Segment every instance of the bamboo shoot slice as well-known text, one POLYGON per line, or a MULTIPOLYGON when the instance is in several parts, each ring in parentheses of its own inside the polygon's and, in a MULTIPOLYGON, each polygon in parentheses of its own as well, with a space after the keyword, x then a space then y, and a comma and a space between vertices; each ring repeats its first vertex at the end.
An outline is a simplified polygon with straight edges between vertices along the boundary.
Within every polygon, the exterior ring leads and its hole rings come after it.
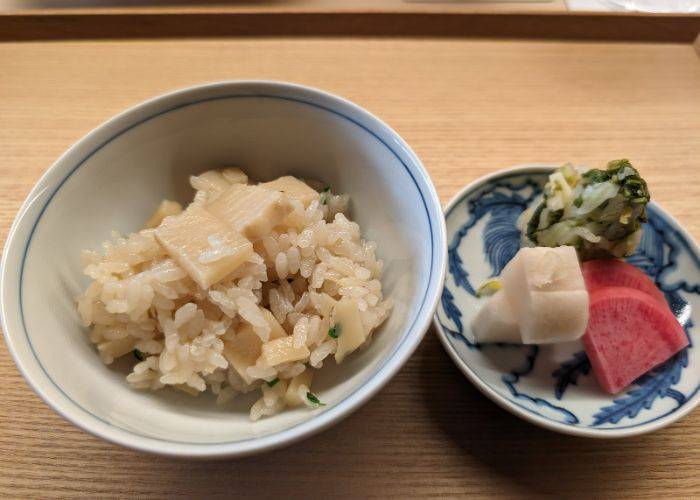
POLYGON ((137 340, 130 336, 125 338, 111 340, 98 345, 98 350, 106 364, 111 364, 112 360, 120 357, 134 350, 137 340))
POLYGON ((292 336, 284 336, 286 337, 276 339, 263 344, 261 358, 264 364, 268 366, 275 366, 283 363, 303 360, 311 354, 305 345, 298 347, 294 347, 294 340, 292 336))
POLYGON ((261 353, 262 342, 251 326, 247 323, 243 323, 232 340, 224 340, 224 345, 223 354, 229 363, 243 379, 248 384, 252 384, 255 380, 247 374, 247 368, 254 366, 261 353))
POLYGON ((284 398, 286 404, 290 407, 296 407, 302 405, 303 401, 299 395, 299 390, 300 386, 304 385, 308 388, 310 388, 313 377, 313 370, 308 367, 305 371, 291 379, 287 388, 284 398))
POLYGON ((204 191, 208 193, 221 193, 231 185, 224 176, 222 172, 218 170, 208 170, 197 176, 190 176, 190 185, 196 190, 200 191, 204 191))
POLYGON ((338 338, 337 343, 337 349, 335 355, 336 362, 341 363, 346 356, 363 344, 365 340, 365 336, 358 307, 356 300, 342 300, 335 305, 334 318, 338 338))
POLYGON ((251 256, 253 251, 252 244, 246 239, 201 207, 191 206, 184 212, 176 216, 167 218, 155 231, 156 239, 170 256, 186 271, 199 286, 206 289, 223 279, 251 256), (222 251, 219 255, 215 255, 217 249, 222 251), (218 247, 213 246, 212 242, 217 242, 218 247))
POLYGON ((283 176, 273 181, 259 184, 259 186, 268 189, 281 192, 300 201, 307 207, 313 200, 319 200, 320 196, 318 192, 310 187, 302 181, 292 176, 283 176))
POLYGON ((269 233, 273 227, 277 225, 292 211, 292 207, 288 199, 280 193, 259 187, 240 184, 235 184, 230 186, 218 196, 216 200, 207 205, 207 209, 218 218, 227 223, 238 232, 252 241, 258 240, 269 233))
POLYGON ((265 320, 270 327, 271 330, 270 335, 270 341, 278 338, 286 337, 288 335, 283 328, 273 315, 271 311, 266 308, 261 308, 261 312, 263 315, 265 320))

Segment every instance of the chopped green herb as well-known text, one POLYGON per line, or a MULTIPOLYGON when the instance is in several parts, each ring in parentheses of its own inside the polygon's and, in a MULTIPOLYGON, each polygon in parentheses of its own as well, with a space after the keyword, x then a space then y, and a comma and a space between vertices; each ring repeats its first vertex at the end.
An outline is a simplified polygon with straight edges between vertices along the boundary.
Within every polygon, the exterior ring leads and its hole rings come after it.
POLYGON ((320 195, 320 203, 325 205, 328 201, 330 194, 331 196, 330 190, 330 186, 326 186, 321 190, 320 195))
POLYGON ((576 199, 574 199, 573 203, 577 208, 581 206, 583 202, 583 198, 580 194, 576 199))
POLYGON ((273 380, 269 381, 266 382, 267 386, 271 388, 275 386, 279 381, 279 378, 274 378, 273 380))
POLYGON ((133 354, 136 359, 140 361, 143 361, 145 358, 146 357, 144 353, 137 349, 134 349, 133 354))
POLYGON ((527 225, 527 236, 533 243, 537 244, 537 238, 535 234, 538 229, 540 216, 542 212, 546 207, 546 203, 542 202, 536 209, 527 225))
POLYGON ((564 212, 564 209, 560 209, 555 211, 550 212, 549 217, 550 221, 550 225, 555 223, 561 220, 563 216, 564 212))
POLYGON ((325 186, 321 191, 322 193, 329 192, 330 190, 330 186, 325 186))
POLYGON ((335 324, 335 325, 331 327, 328 331, 328 336, 336 340, 342 331, 342 326, 338 323, 335 324))
POLYGON ((591 169, 586 172, 582 174, 582 178, 585 185, 597 183, 601 183, 609 180, 611 176, 608 172, 598 169, 591 169))
POLYGON ((627 168, 634 170, 634 169, 628 159, 621 159, 617 160, 609 161, 606 167, 609 172, 617 174, 619 172, 627 168))
POLYGON ((309 392, 307 392, 307 399, 312 403, 318 406, 325 406, 325 403, 321 402, 313 393, 309 392))

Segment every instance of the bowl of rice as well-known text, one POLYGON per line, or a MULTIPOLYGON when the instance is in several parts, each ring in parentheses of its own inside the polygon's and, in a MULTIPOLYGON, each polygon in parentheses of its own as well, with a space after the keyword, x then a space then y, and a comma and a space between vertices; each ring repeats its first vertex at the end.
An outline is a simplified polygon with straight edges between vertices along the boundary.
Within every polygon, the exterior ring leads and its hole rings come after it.
POLYGON ((179 90, 139 104, 104 123, 72 146, 39 180, 18 213, 4 247, 0 280, 4 337, 17 366, 34 390, 57 412, 76 425, 111 442, 142 451, 181 457, 232 457, 266 451, 309 436, 341 420, 371 398, 404 364, 423 338, 437 304, 445 273, 445 227, 438 196, 421 162, 395 131, 365 110, 341 98, 311 88, 278 82, 241 81, 207 84, 179 90))

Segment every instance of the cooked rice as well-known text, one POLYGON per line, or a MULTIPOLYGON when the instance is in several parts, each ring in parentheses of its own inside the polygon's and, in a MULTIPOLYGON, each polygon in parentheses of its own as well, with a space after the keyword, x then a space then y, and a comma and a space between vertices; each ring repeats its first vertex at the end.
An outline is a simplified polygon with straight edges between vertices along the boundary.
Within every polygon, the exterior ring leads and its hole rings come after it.
MULTIPOLYGON (((383 300, 381 282, 382 261, 375 257, 376 243, 361 239, 360 227, 345 216, 349 198, 326 190, 306 208, 298 200, 290 198, 294 210, 263 239, 253 242, 254 252, 246 261, 222 280, 207 289, 201 288, 168 254, 155 237, 155 229, 144 229, 125 237, 113 232, 111 240, 102 243, 102 253, 83 251, 84 273, 93 280, 78 301, 78 310, 84 325, 92 327, 89 336, 104 363, 111 364, 116 358, 127 356, 136 361, 127 380, 134 388, 156 390, 169 386, 194 395, 210 389, 222 404, 239 394, 261 389, 262 395, 249 411, 252 420, 275 414, 286 407, 285 392, 290 381, 306 370, 321 368, 327 358, 336 352, 338 340, 328 335, 334 320, 334 303, 341 300, 355 300, 368 344, 373 330, 385 320, 391 307, 390 300, 383 300), (309 355, 303 359, 267 367, 262 356, 244 371, 250 383, 231 365, 224 354, 225 348, 247 324, 263 343, 271 340, 272 330, 261 308, 267 308, 292 340, 293 348, 308 348, 309 355)), ((198 256, 200 263, 211 263, 232 255, 235 251, 215 234, 208 238, 210 248, 198 256)), ((216 194, 205 181, 193 178, 192 183, 197 189, 193 204, 203 207, 216 194)), ((302 384, 296 389, 302 402, 315 408, 307 385, 302 384)))

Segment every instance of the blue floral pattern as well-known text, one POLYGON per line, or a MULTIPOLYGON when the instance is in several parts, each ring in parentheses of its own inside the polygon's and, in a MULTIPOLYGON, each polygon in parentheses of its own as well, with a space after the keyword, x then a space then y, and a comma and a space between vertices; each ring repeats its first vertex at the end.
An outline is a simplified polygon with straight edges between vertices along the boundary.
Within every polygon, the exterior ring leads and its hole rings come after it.
POLYGON ((561 400, 567 388, 571 385, 576 385, 579 376, 587 376, 591 369, 591 365, 585 351, 580 351, 575 353, 571 359, 561 364, 552 374, 556 381, 554 392, 556 399, 561 400))
MULTIPOLYGON (((656 206, 649 206, 649 220, 637 251, 628 260, 651 277, 664 293, 672 310, 683 326, 690 341, 690 346, 636 381, 624 395, 584 412, 571 402, 568 391, 575 390, 595 391, 595 383, 591 381, 591 366, 581 345, 573 346, 570 357, 542 374, 550 360, 539 361, 543 348, 532 346, 480 345, 472 341, 467 323, 476 307, 475 290, 484 279, 499 275, 503 268, 519 249, 521 236, 515 225, 519 215, 540 193, 547 174, 535 171, 531 174, 513 174, 496 179, 466 194, 447 215, 449 233, 451 213, 462 210, 466 211, 466 220, 455 228, 448 250, 448 274, 437 318, 443 330, 477 356, 487 357, 494 349, 508 349, 508 359, 513 358, 514 368, 498 366, 501 371, 500 379, 511 402, 531 412, 568 425, 593 427, 602 429, 641 424, 677 410, 690 399, 699 387, 679 388, 685 370, 689 365, 689 351, 692 347, 692 309, 687 299, 688 294, 700 295, 700 259, 684 236, 656 206), (551 400, 539 390, 543 377, 549 377, 553 387, 550 393, 551 400), (694 267, 695 282, 678 269, 681 260, 684 268, 694 267), (674 403, 670 409, 667 404, 656 412, 657 400, 668 400, 674 403), (536 377, 540 383, 532 390, 528 379, 536 377), (471 309, 464 306, 470 302, 471 309)), ((602 390, 595 397, 602 400, 602 390)), ((492 371, 487 358, 485 366, 492 371)), ((506 356, 494 354, 498 359, 506 356)))
POLYGON ((497 276, 518 250, 520 245, 520 234, 515 224, 519 215, 541 191, 541 184, 528 179, 518 184, 514 184, 506 181, 495 182, 489 189, 482 192, 467 202, 470 219, 454 235, 448 249, 448 271, 454 279, 456 285, 463 288, 472 295, 476 295, 475 289, 469 281, 469 274, 465 269, 461 258, 458 252, 462 240, 479 221, 488 215, 489 219, 484 232, 484 253, 487 257, 492 271, 491 276, 497 276), (525 197, 519 192, 529 189, 530 194, 525 197))

